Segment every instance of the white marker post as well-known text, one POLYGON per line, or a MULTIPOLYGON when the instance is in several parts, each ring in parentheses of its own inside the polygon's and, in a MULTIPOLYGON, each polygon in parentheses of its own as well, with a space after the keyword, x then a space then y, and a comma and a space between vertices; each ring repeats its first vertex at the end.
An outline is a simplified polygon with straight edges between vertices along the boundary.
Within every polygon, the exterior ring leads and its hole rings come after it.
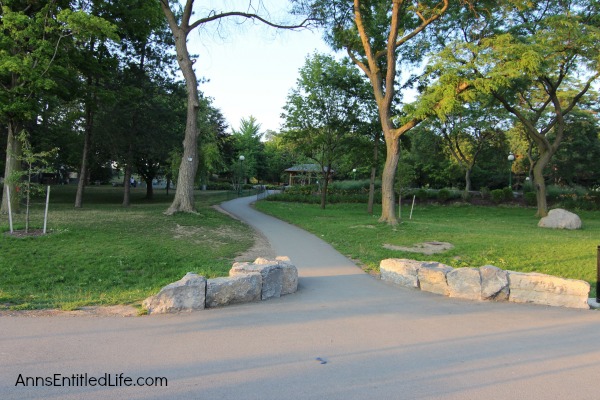
POLYGON ((43 234, 46 234, 48 212, 49 204, 50 191, 50 187, 48 184, 47 188, 47 192, 45 208, 44 219, 43 230, 43 234))
POLYGON ((413 195, 413 199, 410 213, 409 220, 412 220, 412 216, 415 203, 415 199, 416 197, 417 196, 413 195))
POLYGON ((9 225, 10 233, 13 233, 13 228, 12 211, 11 206, 10 187, 8 186, 6 186, 7 193, 8 213, 9 221, 9 225))

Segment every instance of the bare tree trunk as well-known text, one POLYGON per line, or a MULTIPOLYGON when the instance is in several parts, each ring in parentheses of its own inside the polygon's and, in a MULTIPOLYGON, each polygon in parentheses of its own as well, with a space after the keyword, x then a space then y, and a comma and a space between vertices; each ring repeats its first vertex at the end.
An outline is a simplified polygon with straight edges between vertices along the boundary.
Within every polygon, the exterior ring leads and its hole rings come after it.
MULTIPOLYGON (((92 100, 88 99, 86 103, 86 108, 85 112, 86 116, 86 122, 84 134, 84 142, 82 154, 82 158, 78 184, 75 201, 75 208, 82 208, 84 190, 87 179, 89 158, 89 154, 91 146, 93 126, 94 111, 93 110, 92 100)), ((88 87, 91 87, 92 82, 91 77, 88 81, 88 87)), ((95 94, 94 96, 93 95, 95 101, 95 94)))
POLYGON ((151 178, 147 178, 146 180, 145 178, 146 186, 146 199, 151 200, 153 199, 153 188, 152 183, 153 179, 151 178))
POLYGON ((124 187, 122 207, 130 207, 131 179, 132 174, 131 153, 131 144, 128 150, 127 160, 124 172, 124 187))
POLYGON ((197 121, 199 105, 198 85, 192 62, 187 47, 187 36, 189 32, 188 19, 185 23, 184 28, 177 25, 175 18, 168 5, 161 1, 161 5, 169 23, 172 32, 174 36, 178 63, 185 79, 187 91, 187 116, 185 134, 183 145, 183 153, 179 171, 175 196, 172 203, 164 214, 171 215, 177 212, 195 212, 194 197, 194 183, 199 163, 198 156, 198 145, 197 140, 198 136, 197 121))
POLYGON ((468 196, 470 191, 471 191, 472 186, 471 177, 471 168, 467 167, 466 169, 465 176, 465 196, 468 196))
POLYGON ((2 202, 0 212, 4 214, 8 214, 8 200, 7 191, 10 187, 11 197, 11 210, 14 214, 19 211, 19 204, 15 182, 9 182, 10 176, 22 169, 17 157, 20 157, 22 151, 20 141, 16 139, 20 129, 19 124, 9 120, 7 127, 8 131, 6 154, 6 161, 4 175, 4 180, 2 202))
POLYGON ((370 182, 369 187, 368 212, 369 214, 373 214, 374 201, 375 185, 375 181, 377 174, 377 170, 379 154, 380 131, 378 130, 375 136, 374 152, 373 157, 373 164, 371 170, 370 182))
POLYGON ((534 186, 536 194, 537 200, 537 208, 536 217, 544 217, 548 215, 548 213, 546 186, 544 177, 543 172, 545 168, 549 162, 552 156, 552 152, 544 152, 540 154, 540 157, 533 167, 534 186))
POLYGON ((323 187, 321 195, 321 202, 320 206, 321 210, 326 208, 326 203, 328 187, 331 170, 331 165, 328 165, 327 170, 328 171, 324 171, 324 180, 323 187))
POLYGON ((394 225, 398 223, 395 212, 395 203, 394 182, 399 159, 399 138, 387 137, 386 140, 386 150, 387 150, 385 166, 382 175, 382 213, 379 221, 394 225))

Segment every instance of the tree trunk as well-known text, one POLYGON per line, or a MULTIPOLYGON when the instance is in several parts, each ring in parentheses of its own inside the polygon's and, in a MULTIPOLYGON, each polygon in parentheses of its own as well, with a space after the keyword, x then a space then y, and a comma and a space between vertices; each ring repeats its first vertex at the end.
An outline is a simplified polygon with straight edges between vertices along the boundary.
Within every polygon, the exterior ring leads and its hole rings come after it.
POLYGON ((471 168, 466 168, 465 177, 465 196, 468 196, 470 191, 471 191, 472 186, 471 177, 471 168))
POLYGON ((154 178, 152 177, 148 177, 145 179, 146 185, 146 199, 151 200, 153 199, 153 188, 152 183, 154 178))
POLYGON ((533 167, 533 176, 534 182, 533 182, 536 194, 537 200, 537 208, 536 217, 544 217, 548 215, 548 211, 546 193, 546 187, 543 172, 552 157, 552 153, 546 151, 541 153, 538 160, 533 167))
POLYGON ((180 29, 174 33, 178 62, 186 82, 187 94, 187 117, 185 133, 183 144, 184 149, 179 171, 175 196, 172 203, 164 214, 171 215, 177 212, 195 212, 194 197, 194 183, 199 163, 198 159, 197 136, 198 138, 197 119, 199 106, 198 87, 197 80, 193 68, 193 64, 190 58, 186 43, 187 33, 180 29))
POLYGON ((329 179, 331 168, 331 166, 328 166, 328 170, 324 172, 323 177, 324 175, 323 190, 322 188, 321 199, 320 209, 325 209, 326 207, 327 192, 328 190, 329 179))
POLYGON ((123 198, 122 207, 129 207, 130 205, 131 180, 132 171, 132 167, 130 162, 129 151, 127 159, 128 158, 124 173, 124 187, 123 198))
POLYGON ((394 138, 390 135, 386 134, 386 160, 382 176, 382 214, 378 222, 386 222, 391 225, 396 225, 398 222, 395 212, 395 203, 394 182, 399 159, 399 138, 394 138))
POLYGON ((21 170, 21 165, 18 159, 21 155, 22 151, 20 141, 16 139, 20 129, 19 125, 14 122, 9 120, 7 127, 8 129, 6 156, 2 202, 0 212, 4 214, 8 214, 8 200, 7 191, 10 187, 11 206, 11 210, 14 214, 19 211, 19 204, 18 195, 16 191, 17 186, 15 182, 9 182, 11 175, 21 170))
POLYGON ((375 136, 375 140, 373 158, 373 164, 371 170, 370 182, 369 187, 368 212, 369 214, 373 214, 374 201, 375 185, 375 180, 377 175, 377 171, 379 151, 380 131, 378 130, 375 136))
MULTIPOLYGON (((91 146, 94 113, 92 107, 92 100, 88 99, 86 103, 86 122, 84 134, 84 142, 82 154, 82 158, 78 184, 75 201, 75 208, 81 208, 82 206, 84 190, 86 184, 87 178, 89 158, 89 154, 91 146)), ((92 86, 91 77, 88 83, 88 88, 92 86)), ((93 97, 95 101, 95 93, 93 97)))

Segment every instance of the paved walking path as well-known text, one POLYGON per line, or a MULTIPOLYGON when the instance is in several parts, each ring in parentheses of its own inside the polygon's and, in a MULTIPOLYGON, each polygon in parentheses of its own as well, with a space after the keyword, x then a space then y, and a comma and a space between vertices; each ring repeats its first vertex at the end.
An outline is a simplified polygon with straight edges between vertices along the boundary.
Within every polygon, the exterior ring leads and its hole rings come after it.
POLYGON ((277 254, 289 256, 300 269, 300 285, 298 293, 267 301, 179 315, 163 315, 140 318, 95 317, 67 317, 33 318, 6 317, 0 318, 0 399, 126 399, 380 399, 598 399, 597 376, 600 372, 600 312, 502 303, 467 302, 386 284, 367 275, 321 240, 288 224, 259 213, 247 207, 252 197, 223 204, 224 208, 260 230, 269 240, 277 254), (130 377, 168 377, 168 387, 78 387, 64 388, 15 386, 18 377, 84 374, 99 377, 108 372, 112 376, 121 372, 130 377))

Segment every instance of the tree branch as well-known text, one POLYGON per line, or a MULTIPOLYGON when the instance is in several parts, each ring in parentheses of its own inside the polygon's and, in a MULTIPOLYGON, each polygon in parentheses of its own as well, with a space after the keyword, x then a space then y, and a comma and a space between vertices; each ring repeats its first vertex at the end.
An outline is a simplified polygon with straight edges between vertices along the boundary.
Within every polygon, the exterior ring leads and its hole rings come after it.
POLYGON ((233 11, 231 12, 227 12, 215 14, 204 18, 198 19, 187 28, 186 29, 190 31, 203 24, 224 18, 231 17, 241 17, 253 20, 257 20, 271 27, 279 29, 286 29, 291 30, 308 27, 310 22, 313 21, 313 18, 308 18, 304 19, 301 23, 294 25, 287 25, 277 24, 270 21, 256 14, 241 12, 233 11))

